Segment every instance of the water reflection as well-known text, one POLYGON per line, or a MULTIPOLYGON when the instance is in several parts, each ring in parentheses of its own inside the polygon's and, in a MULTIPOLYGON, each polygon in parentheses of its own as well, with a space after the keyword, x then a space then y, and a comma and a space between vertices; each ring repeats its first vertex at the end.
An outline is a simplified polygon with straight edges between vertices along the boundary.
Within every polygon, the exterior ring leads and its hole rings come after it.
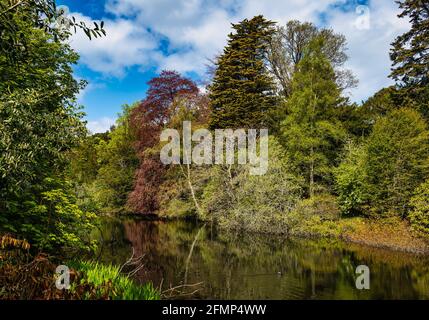
POLYGON ((119 220, 110 219, 105 221, 97 237, 104 239, 98 255, 100 260, 106 263, 121 264, 129 258, 133 248, 137 256, 144 255, 145 269, 136 274, 136 281, 143 281, 151 280, 157 287, 161 282, 164 289, 186 283, 191 284, 203 281, 203 288, 191 298, 234 299, 429 299, 429 258, 384 250, 343 243, 339 241, 290 239, 253 235, 230 235, 219 232, 208 226, 182 221, 165 222, 159 221, 119 220), (362 264, 367 265, 371 272, 371 290, 357 290, 355 286, 355 268, 362 264))

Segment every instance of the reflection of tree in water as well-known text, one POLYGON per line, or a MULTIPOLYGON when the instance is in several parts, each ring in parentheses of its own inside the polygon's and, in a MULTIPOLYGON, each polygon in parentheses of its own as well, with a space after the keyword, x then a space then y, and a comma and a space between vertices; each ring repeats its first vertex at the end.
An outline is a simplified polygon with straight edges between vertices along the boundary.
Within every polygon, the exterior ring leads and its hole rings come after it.
POLYGON ((321 299, 416 298, 429 297, 429 275, 428 258, 409 255, 396 252, 353 245, 337 241, 313 240, 290 240, 263 235, 230 235, 222 233, 210 233, 210 227, 203 228, 193 223, 181 221, 165 222, 156 222, 128 220, 123 223, 123 235, 131 244, 138 256, 144 254, 145 270, 138 273, 137 278, 143 280, 151 280, 157 287, 163 278, 163 288, 183 284, 186 275, 188 283, 204 282, 204 289, 197 297, 209 298, 244 299, 268 298, 275 299, 321 299), (361 291, 355 288, 355 268, 361 264, 369 265, 371 272, 371 290, 361 291))
POLYGON ((135 251, 136 256, 144 255, 145 268, 136 275, 138 279, 144 281, 148 279, 153 281, 156 286, 163 282, 165 288, 183 283, 183 276, 187 251, 190 248, 187 248, 193 236, 194 225, 190 223, 185 223, 178 221, 172 222, 127 220, 124 224, 125 234, 127 238, 131 243, 135 251))

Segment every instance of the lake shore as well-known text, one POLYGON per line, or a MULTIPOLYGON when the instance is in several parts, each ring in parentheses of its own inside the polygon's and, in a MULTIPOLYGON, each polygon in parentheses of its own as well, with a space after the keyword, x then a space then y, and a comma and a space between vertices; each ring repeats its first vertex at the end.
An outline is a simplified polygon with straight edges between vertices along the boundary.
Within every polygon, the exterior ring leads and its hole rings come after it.
MULTIPOLYGON (((429 239, 425 239, 417 236, 413 233, 409 224, 405 221, 395 217, 382 219, 378 219, 360 218, 357 217, 353 218, 341 218, 337 221, 317 221, 318 225, 316 227, 314 222, 309 224, 304 224, 290 234, 290 236, 301 238, 336 238, 346 242, 378 248, 404 252, 419 255, 429 255, 429 239)), ((187 220, 195 220, 188 217, 174 217, 158 216, 153 214, 148 216, 128 213, 122 216, 133 218, 137 217, 143 220, 156 221, 187 220)))
POLYGON ((387 249, 422 255, 429 255, 429 242, 422 238, 415 236, 412 232, 407 222, 399 219, 383 220, 355 219, 358 220, 353 223, 353 229, 345 232, 342 237, 345 241, 374 247, 387 249))

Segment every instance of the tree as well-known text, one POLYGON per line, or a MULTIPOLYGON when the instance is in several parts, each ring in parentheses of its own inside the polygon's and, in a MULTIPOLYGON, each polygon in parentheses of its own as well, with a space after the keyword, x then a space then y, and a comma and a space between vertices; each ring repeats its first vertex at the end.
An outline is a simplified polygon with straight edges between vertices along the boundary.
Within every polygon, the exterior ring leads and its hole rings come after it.
POLYGON ((411 24, 411 29, 402 35, 397 37, 392 44, 390 55, 393 65, 392 71, 390 76, 396 81, 401 89, 399 93, 404 101, 403 106, 414 104, 423 113, 428 120, 429 116, 429 49, 428 45, 429 41, 429 4, 424 0, 406 0, 397 2, 402 11, 398 16, 400 18, 408 17, 411 24))
POLYGON ((134 108, 131 114, 131 124, 136 131, 137 139, 136 147, 138 152, 143 152, 147 147, 152 147, 160 141, 158 140, 160 131, 169 121, 172 115, 170 107, 177 96, 184 95, 196 95, 198 92, 198 88, 192 80, 182 77, 178 72, 165 70, 157 77, 155 77, 148 82, 149 86, 146 97, 138 106, 134 108))
POLYGON ((339 195, 340 206, 345 214, 357 213, 377 216, 390 215, 400 215, 405 216, 409 209, 409 202, 416 188, 425 180, 429 173, 429 133, 426 123, 418 112, 412 109, 402 108, 391 112, 377 120, 371 133, 361 146, 349 148, 345 159, 336 171, 337 191, 339 195))
POLYGON ((384 116, 390 112, 401 107, 401 103, 396 99, 397 95, 397 90, 394 85, 380 90, 365 101, 362 105, 355 108, 348 114, 350 123, 348 124, 349 132, 358 137, 365 137, 370 134, 374 125, 379 118, 384 116))
MULTIPOLYGON (((67 44, 51 41, 52 37, 42 30, 33 28, 32 23, 20 20, 17 25, 23 35, 31 44, 27 49, 25 57, 21 57, 17 65, 12 64, 1 54, 0 59, 0 73, 6 80, 0 82, 0 148, 1 152, 0 161, 0 192, 8 192, 19 193, 30 185, 42 180, 56 169, 65 152, 78 143, 85 133, 85 129, 81 119, 82 115, 75 103, 75 97, 84 86, 83 82, 77 82, 73 77, 73 71, 71 66, 77 62, 78 56, 67 44)), ((1 199, 8 199, 7 195, 3 193, 1 199)))
POLYGON ((374 126, 373 130, 366 143, 367 160, 366 165, 366 174, 368 178, 368 182, 371 206, 376 214, 404 214, 408 209, 408 202, 417 186, 422 183, 429 172, 429 132, 425 122, 419 113, 411 109, 402 108, 391 112, 385 117, 379 119, 374 126))
POLYGON ((134 128, 130 125, 130 115, 139 103, 132 105, 124 105, 123 110, 116 122, 115 127, 109 132, 107 140, 99 140, 99 143, 95 146, 97 158, 98 169, 96 173, 96 179, 92 182, 96 189, 94 197, 96 201, 104 211, 114 212, 123 211, 127 201, 128 195, 133 189, 134 175, 139 165, 139 159, 135 149, 136 137, 134 128))
POLYGON ((346 53, 347 47, 346 39, 343 35, 334 33, 332 29, 319 29, 313 24, 308 22, 302 23, 296 20, 292 20, 287 23, 285 27, 278 26, 270 44, 268 57, 271 71, 277 80, 284 96, 289 97, 292 93, 292 80, 298 65, 308 50, 308 45, 315 39, 319 37, 324 39, 322 51, 335 70, 336 82, 341 89, 346 89, 355 86, 357 81, 351 72, 343 67, 348 58, 346 53))
POLYGON ((146 99, 135 108, 131 114, 131 125, 134 129, 136 134, 136 140, 135 147, 140 161, 140 165, 136 171, 133 191, 129 195, 127 203, 128 208, 134 212, 147 214, 155 212, 158 208, 158 197, 159 187, 163 180, 165 166, 160 162, 159 153, 156 147, 159 143, 159 136, 161 131, 170 121, 174 113, 173 103, 176 98, 182 96, 196 96, 198 93, 198 88, 192 80, 183 77, 175 71, 162 71, 159 77, 156 77, 149 81, 149 87, 146 99))
MULTIPOLYGON (((76 200, 64 177, 63 171, 67 163, 67 152, 77 145, 87 132, 81 119, 83 115, 76 103, 76 96, 86 83, 74 80, 72 65, 77 62, 78 56, 65 42, 57 41, 54 35, 36 26, 35 18, 30 8, 30 14, 25 10, 7 10, 8 19, 4 19, 2 10, 0 21, 9 25, 20 39, 20 43, 9 52, 0 51, 0 232, 6 232, 27 239, 35 248, 51 250, 74 246, 89 248, 81 241, 91 228, 94 216, 76 206, 76 200)), ((10 29, 0 29, 2 45, 9 40, 10 29)), ((12 2, 1 1, 2 9, 4 5, 12 2)), ((24 2, 15 0, 16 4, 24 2)))
POLYGON ((18 57, 25 55, 25 51, 31 43, 24 36, 16 22, 20 21, 29 21, 34 28, 37 28, 52 36, 53 41, 58 41, 65 40, 69 35, 69 29, 73 29, 75 33, 79 28, 91 39, 92 36, 97 37, 105 36, 104 24, 103 20, 99 23, 94 22, 95 27, 89 27, 82 21, 76 21, 75 17, 66 17, 63 9, 57 7, 55 0, 0 0, 0 51, 2 55, 10 61, 17 61, 18 57), (64 21, 67 21, 68 28, 64 28, 64 21), (62 25, 54 22, 63 22, 62 25))
POLYGON ((199 217, 205 220, 214 220, 223 228, 235 231, 250 231, 262 233, 288 234, 291 220, 290 215, 302 195, 302 179, 292 173, 291 164, 285 151, 276 138, 269 136, 270 164, 266 174, 259 176, 253 176, 249 174, 249 165, 213 166, 207 170, 201 170, 204 177, 201 184, 202 191, 198 193, 204 209, 205 216, 199 217))
POLYGON ((266 57, 268 45, 273 32, 273 22, 267 20, 262 16, 256 16, 250 20, 246 19, 237 24, 232 25, 235 32, 228 35, 228 43, 217 62, 217 67, 213 82, 209 88, 211 103, 211 118, 209 124, 211 128, 260 128, 269 124, 270 111, 274 109, 276 102, 274 95, 274 84, 267 70, 266 57))
POLYGON ((308 195, 313 196, 316 190, 316 183, 330 182, 331 168, 335 163, 336 155, 345 137, 346 133, 337 117, 336 109, 343 101, 340 95, 340 90, 335 82, 335 73, 328 60, 322 52, 324 39, 320 38, 312 42, 298 66, 292 84, 293 93, 287 102, 288 114, 281 127, 284 145, 292 162, 301 176, 305 177, 307 186, 306 190, 308 195))

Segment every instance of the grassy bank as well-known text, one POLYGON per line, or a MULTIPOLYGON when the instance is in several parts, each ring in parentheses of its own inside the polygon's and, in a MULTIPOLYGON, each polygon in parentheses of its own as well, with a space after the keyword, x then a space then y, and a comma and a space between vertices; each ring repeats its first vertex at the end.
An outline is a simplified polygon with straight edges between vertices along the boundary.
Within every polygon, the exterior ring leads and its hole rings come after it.
POLYGON ((315 216, 294 227, 291 231, 291 235, 300 237, 317 238, 338 238, 348 242, 360 244, 369 246, 418 254, 429 254, 429 240, 415 233, 407 222, 401 219, 396 217, 380 219, 374 219, 357 217, 351 218, 342 218, 335 221, 329 220, 324 220, 318 216, 315 216))

